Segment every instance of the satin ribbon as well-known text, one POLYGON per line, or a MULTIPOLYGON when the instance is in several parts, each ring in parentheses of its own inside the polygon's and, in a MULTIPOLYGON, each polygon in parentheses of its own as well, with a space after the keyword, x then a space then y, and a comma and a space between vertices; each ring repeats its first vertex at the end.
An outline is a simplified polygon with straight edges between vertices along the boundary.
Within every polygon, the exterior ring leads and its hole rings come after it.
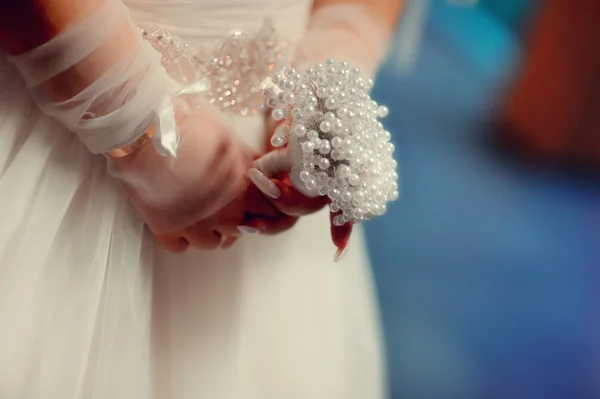
POLYGON ((199 95, 209 91, 211 86, 208 78, 204 78, 184 87, 173 96, 169 95, 165 95, 155 113, 154 138, 153 139, 156 150, 162 155, 168 157, 176 157, 177 149, 180 141, 179 134, 175 116, 175 111, 173 103, 173 97, 177 97, 183 95, 199 95))

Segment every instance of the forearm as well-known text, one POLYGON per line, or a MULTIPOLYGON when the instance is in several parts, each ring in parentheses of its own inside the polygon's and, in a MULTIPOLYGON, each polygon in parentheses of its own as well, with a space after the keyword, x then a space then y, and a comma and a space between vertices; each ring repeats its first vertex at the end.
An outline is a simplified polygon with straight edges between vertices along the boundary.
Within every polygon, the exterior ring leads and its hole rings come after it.
POLYGON ((372 11, 378 18, 381 24, 380 27, 384 30, 386 30, 391 33, 395 26, 404 7, 405 0, 314 0, 313 5, 313 13, 317 12, 318 10, 329 6, 338 5, 353 5, 366 7, 372 11))
POLYGON ((102 6, 104 0, 0 0, 0 43, 9 53, 16 54, 32 49, 50 40, 70 25, 84 19, 102 6))
POLYGON ((300 42, 296 50, 296 66, 301 69, 309 68, 318 62, 323 62, 329 57, 347 61, 354 67, 361 68, 364 78, 373 78, 386 55, 389 43, 396 22, 404 4, 404 0, 316 0, 313 5, 313 12, 306 35, 300 42))

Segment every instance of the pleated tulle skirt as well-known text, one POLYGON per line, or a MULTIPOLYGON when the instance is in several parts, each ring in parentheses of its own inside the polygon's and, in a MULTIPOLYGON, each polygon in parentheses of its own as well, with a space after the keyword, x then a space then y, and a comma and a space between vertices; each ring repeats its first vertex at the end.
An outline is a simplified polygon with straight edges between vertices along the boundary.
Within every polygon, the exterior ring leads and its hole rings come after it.
MULTIPOLYGON (((383 376, 379 330, 368 265, 360 229, 353 238, 351 251, 342 263, 332 263, 334 249, 328 235, 328 218, 325 212, 305 218, 291 231, 276 237, 246 236, 229 251, 206 252, 191 250, 180 256, 159 250, 131 205, 107 173, 105 159, 91 156, 71 133, 36 109, 17 75, 0 54, 0 305, 0 399, 138 398, 315 399, 375 399, 383 397, 383 376)), ((259 137, 260 122, 247 119, 232 121, 240 133, 259 137)))

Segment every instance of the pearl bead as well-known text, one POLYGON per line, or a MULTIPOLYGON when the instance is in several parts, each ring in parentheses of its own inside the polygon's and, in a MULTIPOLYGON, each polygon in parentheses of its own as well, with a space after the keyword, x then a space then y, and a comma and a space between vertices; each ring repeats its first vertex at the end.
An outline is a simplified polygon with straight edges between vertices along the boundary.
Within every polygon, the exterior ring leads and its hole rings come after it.
POLYGON ((284 74, 286 77, 290 77, 292 75, 296 72, 292 67, 288 66, 284 68, 284 74))
POLYGON ((353 196, 353 199, 356 200, 357 203, 360 204, 364 201, 366 196, 364 191, 356 191, 353 196))
POLYGON ((321 154, 326 155, 330 153, 331 151, 331 145, 329 140, 322 140, 321 143, 319 150, 321 154))
POLYGON ((330 162, 326 157, 325 159, 324 157, 319 160, 318 165, 320 169, 327 170, 330 166, 330 162))
POLYGON ((278 82, 278 86, 281 90, 285 90, 285 85, 287 81, 288 83, 288 79, 284 78, 286 77, 281 77, 283 78, 278 82))
POLYGON ((305 114, 306 115, 310 117, 311 116, 315 114, 316 110, 315 106, 313 105, 306 105, 303 110, 305 114))
POLYGON ((304 153, 311 153, 314 151, 315 147, 314 143, 310 141, 308 141, 303 143, 302 144, 302 149, 304 153))
POLYGON ((293 90, 295 87, 295 83, 290 80, 286 80, 283 82, 283 86, 282 89, 287 90, 293 90))
POLYGON ((313 178, 309 178, 305 183, 306 188, 309 190, 313 190, 317 187, 317 183, 315 179, 313 178))
POLYGON ((333 149, 330 154, 331 154, 331 158, 336 161, 340 161, 344 159, 344 155, 342 151, 339 149, 333 149))
POLYGON ((308 139, 312 141, 317 141, 315 140, 319 139, 319 133, 314 130, 310 130, 307 134, 308 139))
POLYGON ((287 141, 284 137, 276 135, 273 135, 270 140, 271 144, 275 147, 280 147, 284 145, 287 141))
POLYGON ((302 125, 298 124, 295 124, 293 127, 293 132, 296 136, 301 137, 305 135, 306 135, 306 127, 302 125))
POLYGON ((360 184, 361 182, 360 176, 357 174, 352 174, 348 176, 348 181, 351 185, 356 186, 360 184))
POLYGON ((337 115, 340 119, 344 119, 347 117, 348 113, 348 109, 344 107, 342 107, 337 110, 337 115))
POLYGON ((286 115, 286 111, 282 109, 278 108, 280 109, 275 109, 272 113, 272 118, 277 121, 281 121, 286 115))
POLYGON ((285 93, 285 95, 283 97, 284 102, 288 104, 294 104, 296 100, 296 98, 295 94, 290 92, 291 93, 285 93))
POLYGON ((317 180, 320 182, 325 182, 328 177, 328 176, 327 172, 323 171, 317 173, 317 180))
POLYGON ((325 102, 325 107, 329 109, 333 109, 337 106, 337 102, 334 98, 330 97, 325 102))
POLYGON ((334 217, 333 222, 334 225, 340 227, 338 226, 342 226, 346 223, 342 215, 338 215, 334 217))
POLYGON ((304 170, 300 172, 299 177, 301 181, 306 182, 311 176, 310 172, 304 170))
POLYGON ((340 198, 345 202, 349 202, 352 198, 352 192, 348 191, 350 190, 346 190, 342 192, 340 198))
POLYGON ((276 84, 277 85, 282 79, 283 78, 281 74, 277 73, 279 74, 272 75, 274 76, 271 78, 272 83, 276 84))
POLYGON ((314 165, 311 160, 310 162, 304 162, 303 167, 304 170, 311 171, 311 172, 315 170, 315 165, 314 165))
POLYGON ((340 192, 338 189, 334 188, 330 188, 328 191, 328 196, 331 200, 335 200, 339 198, 340 194, 340 192))
POLYGON ((333 148, 338 149, 342 147, 343 140, 341 137, 337 136, 331 139, 331 144, 333 148))
POLYGON ((341 120, 337 120, 332 124, 331 129, 334 133, 338 133, 338 134, 343 130, 344 126, 341 120))
POLYGON ((328 133, 331 129, 331 123, 327 121, 324 121, 320 123, 320 130, 325 133, 328 133))

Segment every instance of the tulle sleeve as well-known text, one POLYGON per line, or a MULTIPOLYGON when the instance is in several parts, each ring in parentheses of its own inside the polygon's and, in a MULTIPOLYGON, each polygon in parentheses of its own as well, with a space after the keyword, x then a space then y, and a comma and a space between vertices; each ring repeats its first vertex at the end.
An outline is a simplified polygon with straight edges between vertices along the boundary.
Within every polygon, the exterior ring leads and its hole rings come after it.
POLYGON ((169 77, 161 62, 161 55, 148 43, 142 39, 139 29, 131 20, 128 10, 120 0, 106 0, 100 9, 68 27, 48 42, 25 53, 10 58, 20 71, 34 99, 41 109, 62 123, 77 136, 92 154, 103 154, 135 143, 149 132, 154 132, 154 147, 151 141, 130 155, 109 162, 110 171, 120 181, 154 232, 174 231, 198 222, 224 206, 242 191, 246 184, 245 177, 250 161, 249 152, 209 106, 197 107, 181 85, 169 77))
POLYGON ((323 62, 329 58, 333 58, 346 61, 355 67, 359 67, 364 78, 373 78, 387 53, 392 32, 382 21, 380 16, 368 5, 339 3, 319 8, 313 15, 306 34, 299 43, 296 50, 295 59, 296 68, 300 70, 311 67, 318 62, 323 62))

